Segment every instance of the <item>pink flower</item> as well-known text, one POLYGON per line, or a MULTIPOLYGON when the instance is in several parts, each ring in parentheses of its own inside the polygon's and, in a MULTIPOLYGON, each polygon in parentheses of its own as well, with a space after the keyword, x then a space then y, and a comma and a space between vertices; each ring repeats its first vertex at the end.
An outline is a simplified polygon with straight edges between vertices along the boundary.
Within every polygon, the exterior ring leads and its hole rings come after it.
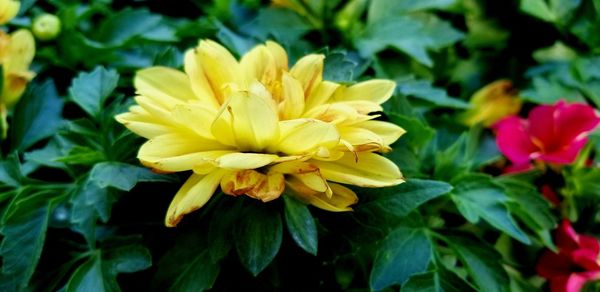
POLYGON ((493 126, 497 131, 496 143, 499 149, 514 165, 516 169, 526 169, 532 159, 557 164, 568 164, 573 162, 588 140, 588 133, 595 129, 600 122, 600 118, 594 108, 582 103, 567 103, 562 100, 553 105, 540 105, 531 110, 527 119, 523 119, 516 116, 510 116, 503 119, 493 126))
POLYGON ((548 250, 544 251, 538 260, 536 268, 539 275, 550 281, 550 288, 552 292, 579 292, 587 281, 600 279, 600 265, 598 261, 598 256, 600 252, 600 242, 595 237, 577 234, 570 224, 568 220, 563 220, 560 225, 555 234, 555 239, 558 249, 558 253, 548 250))

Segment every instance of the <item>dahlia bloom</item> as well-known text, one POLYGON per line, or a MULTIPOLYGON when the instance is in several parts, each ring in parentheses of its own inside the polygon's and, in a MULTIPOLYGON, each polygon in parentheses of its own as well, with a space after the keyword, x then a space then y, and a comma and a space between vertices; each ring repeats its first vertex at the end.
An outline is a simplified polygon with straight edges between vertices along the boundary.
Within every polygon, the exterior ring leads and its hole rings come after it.
POLYGON ((582 103, 567 103, 562 100, 553 105, 540 105, 531 110, 527 119, 523 119, 516 116, 508 116, 493 126, 497 131, 496 143, 499 149, 513 164, 516 169, 526 169, 532 159, 555 164, 568 164, 573 162, 588 140, 588 134, 595 129, 600 122, 600 118, 594 108, 582 103))
POLYGON ((184 57, 184 72, 164 67, 153 67, 139 71, 133 81, 138 95, 135 99, 137 103, 127 112, 117 116, 117 120, 139 135, 149 139, 139 150, 138 157, 143 165, 161 172, 194 171, 175 196, 168 210, 165 222, 167 226, 174 226, 187 214, 203 206, 220 186, 223 193, 234 196, 245 195, 266 202, 276 199, 284 193, 320 208, 331 211, 349 211, 357 199, 356 193, 341 184, 347 184, 365 187, 383 187, 403 183, 403 177, 397 166, 389 160, 375 153, 389 151, 391 146, 405 131, 392 123, 374 120, 377 116, 370 113, 382 111, 380 104, 390 98, 396 85, 390 80, 371 80, 348 86, 322 80, 324 55, 311 54, 301 58, 289 69, 287 55, 283 48, 274 42, 256 46, 237 61, 224 47, 210 40, 201 40, 197 48, 187 51, 184 57))
POLYGON ((552 292, 578 292, 589 281, 600 279, 600 265, 598 258, 600 251, 600 243, 597 238, 590 236, 577 234, 570 224, 568 220, 563 220, 555 234, 555 239, 558 249, 558 253, 548 250, 543 252, 538 261, 536 268, 539 275, 550 281, 550 288, 552 292))
POLYGON ((473 126, 480 123, 487 127, 491 126, 506 116, 517 114, 521 108, 521 102, 512 84, 509 80, 498 80, 487 85, 477 91, 471 98, 470 103, 473 106, 460 117, 467 126, 473 126))

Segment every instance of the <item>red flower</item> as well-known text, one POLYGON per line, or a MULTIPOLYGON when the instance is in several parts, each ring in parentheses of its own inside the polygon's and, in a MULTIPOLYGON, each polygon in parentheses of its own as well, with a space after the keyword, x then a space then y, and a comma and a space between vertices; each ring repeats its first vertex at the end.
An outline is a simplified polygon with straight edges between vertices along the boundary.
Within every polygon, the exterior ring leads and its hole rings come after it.
POLYGON ((598 261, 598 256, 600 252, 600 242, 595 237, 577 234, 570 224, 568 220, 563 220, 555 234, 555 239, 558 250, 558 254, 548 250, 544 251, 538 261, 536 269, 538 274, 550 281, 550 288, 552 292, 575 292, 580 291, 587 281, 600 279, 600 265, 598 261))
POLYGON ((497 131, 496 143, 501 152, 514 164, 516 169, 526 169, 532 159, 558 164, 568 164, 573 162, 588 140, 587 135, 590 131, 594 130, 600 122, 600 118, 593 107, 580 103, 567 103, 562 100, 553 105, 540 105, 531 110, 527 119, 523 119, 516 116, 508 116, 493 126, 497 131))

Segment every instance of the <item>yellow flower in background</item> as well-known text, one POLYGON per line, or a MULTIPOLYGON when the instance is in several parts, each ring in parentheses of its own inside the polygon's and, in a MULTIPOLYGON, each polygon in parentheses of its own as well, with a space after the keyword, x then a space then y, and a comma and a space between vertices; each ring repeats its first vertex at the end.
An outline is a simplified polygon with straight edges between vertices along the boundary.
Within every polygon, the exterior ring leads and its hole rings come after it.
POLYGON ((18 12, 20 8, 20 2, 11 0, 0 0, 0 25, 2 25, 8 22, 17 15, 18 12))
POLYGON ((286 51, 274 42, 256 46, 237 61, 224 47, 210 40, 201 40, 198 47, 185 53, 185 73, 165 67, 153 67, 139 71, 134 80, 137 105, 132 106, 128 112, 118 115, 116 119, 134 132, 149 139, 139 150, 138 157, 143 164, 160 172, 175 172, 193 170, 192 174, 175 196, 168 210, 165 222, 167 226, 174 226, 187 214, 203 206, 219 186, 225 194, 235 196, 244 195, 267 202, 278 198, 284 192, 314 206, 331 211, 349 211, 357 199, 356 193, 341 184, 369 187, 381 187, 399 184, 404 181, 401 172, 393 162, 375 153, 390 150, 390 145, 404 133, 403 129, 390 123, 373 120, 378 116, 368 114, 382 110, 380 105, 393 95, 395 84, 388 80, 373 80, 346 86, 322 80, 324 55, 311 54, 300 59, 289 69, 286 51))
POLYGON ((28 30, 20 29, 9 35, 0 30, 0 63, 3 74, 3 79, 0 97, 0 121, 1 137, 5 138, 8 127, 6 120, 7 113, 18 101, 25 89, 27 84, 35 75, 29 68, 35 54, 35 43, 32 35, 28 30))
POLYGON ((461 117, 462 121, 468 126, 472 126, 480 123, 487 127, 491 126, 501 119, 507 116, 516 114, 520 111, 522 103, 518 97, 518 93, 509 80, 498 80, 487 85, 479 90, 472 96, 470 101, 472 108, 465 112, 461 117))

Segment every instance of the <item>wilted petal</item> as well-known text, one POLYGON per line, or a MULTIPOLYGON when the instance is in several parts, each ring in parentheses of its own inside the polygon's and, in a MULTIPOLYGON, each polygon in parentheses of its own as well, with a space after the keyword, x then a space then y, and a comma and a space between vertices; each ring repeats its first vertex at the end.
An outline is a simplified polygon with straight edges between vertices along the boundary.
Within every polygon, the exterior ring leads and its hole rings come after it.
POLYGON ((256 186, 246 194, 249 196, 258 199, 264 202, 268 202, 280 197, 285 188, 285 180, 283 174, 277 173, 268 173, 265 180, 261 181, 261 183, 256 185, 256 186))
POLYGON ((302 201, 324 210, 335 212, 353 211, 350 206, 358 202, 358 198, 355 193, 351 190, 338 184, 333 183, 329 183, 329 186, 332 191, 332 195, 330 196, 322 192, 316 192, 304 184, 299 180, 295 178, 291 178, 286 181, 287 186, 290 188, 290 194, 302 201))
POLYGON ((366 153, 362 152, 355 155, 351 153, 347 153, 341 159, 334 161, 325 161, 311 160, 311 162, 318 166, 322 174, 327 180, 347 184, 355 185, 365 187, 382 187, 396 185, 405 181, 399 169, 393 162, 382 156, 372 153, 366 153))
POLYGON ((165 221, 166 227, 174 227, 179 223, 183 216, 196 210, 202 207, 212 196, 218 185, 222 177, 228 173, 226 170, 217 170, 206 175, 202 175, 192 174, 176 194, 169 207, 165 221))

